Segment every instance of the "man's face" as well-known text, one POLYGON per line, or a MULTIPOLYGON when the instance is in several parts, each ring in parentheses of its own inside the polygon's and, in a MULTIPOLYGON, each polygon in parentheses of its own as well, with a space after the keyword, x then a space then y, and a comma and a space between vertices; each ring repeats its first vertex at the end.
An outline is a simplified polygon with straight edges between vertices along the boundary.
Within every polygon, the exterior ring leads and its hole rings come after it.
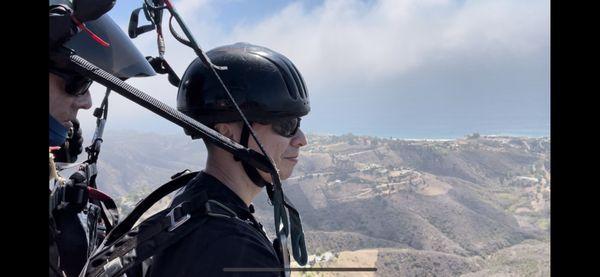
MULTIPOLYGON (((280 179, 284 180, 290 177, 294 168, 298 161, 300 147, 307 145, 307 140, 303 132, 299 129, 293 137, 287 138, 276 133, 272 128, 270 124, 266 125, 255 123, 253 127, 258 139, 262 144, 265 150, 274 162, 279 171, 280 179)), ((249 143, 249 147, 260 153, 260 149, 252 137, 250 135, 249 143)), ((272 182, 270 174, 259 171, 260 175, 267 181, 272 182)))
POLYGON ((50 115, 60 122, 66 127, 68 128, 72 125, 70 121, 76 119, 79 109, 87 109, 91 108, 92 104, 90 93, 88 92, 80 96, 69 95, 65 90, 65 83, 63 79, 55 74, 49 73, 49 111, 50 115))

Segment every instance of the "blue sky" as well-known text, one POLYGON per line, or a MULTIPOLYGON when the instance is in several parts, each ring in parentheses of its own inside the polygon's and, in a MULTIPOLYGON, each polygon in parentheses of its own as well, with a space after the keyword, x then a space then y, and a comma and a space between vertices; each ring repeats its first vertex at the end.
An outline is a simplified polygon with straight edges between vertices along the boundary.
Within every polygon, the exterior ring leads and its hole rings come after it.
MULTIPOLYGON (((289 57, 303 74, 309 89, 312 111, 303 121, 303 129, 310 133, 344 134, 349 133, 404 138, 457 138, 469 133, 548 136, 550 126, 549 46, 549 1, 509 1, 383 0, 377 1, 341 0, 305 1, 182 0, 175 3, 200 45, 206 50, 220 45, 243 41, 266 46, 289 57)), ((167 133, 182 133, 178 127, 114 94, 111 98, 111 110, 107 129, 129 129, 167 133)), ((164 75, 147 78, 133 79, 128 82, 171 106, 175 105, 176 89, 168 84, 164 75)), ((166 58, 180 76, 195 56, 190 49, 180 45, 168 33, 166 58)), ((143 2, 119 0, 109 15, 126 31, 131 11, 143 2)), ((148 33, 133 40, 144 55, 157 55, 155 33, 148 33)), ((95 85, 92 90, 95 104, 100 103, 103 89, 95 85)), ((92 125, 91 111, 84 111, 81 117, 92 125)))

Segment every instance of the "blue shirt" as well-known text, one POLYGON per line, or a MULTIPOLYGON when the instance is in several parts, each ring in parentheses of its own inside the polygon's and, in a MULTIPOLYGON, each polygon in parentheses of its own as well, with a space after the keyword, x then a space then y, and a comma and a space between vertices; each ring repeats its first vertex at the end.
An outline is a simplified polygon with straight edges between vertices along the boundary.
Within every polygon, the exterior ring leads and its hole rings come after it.
POLYGON ((65 141, 67 137, 67 135, 68 129, 65 127, 58 121, 53 117, 49 114, 49 146, 58 146, 62 145, 65 141))

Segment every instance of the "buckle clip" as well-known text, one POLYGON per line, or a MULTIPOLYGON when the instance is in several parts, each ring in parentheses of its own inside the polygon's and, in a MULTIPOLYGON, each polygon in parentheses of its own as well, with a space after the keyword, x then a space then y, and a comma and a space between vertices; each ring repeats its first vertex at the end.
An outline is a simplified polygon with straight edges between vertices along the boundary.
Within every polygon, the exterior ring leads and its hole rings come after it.
POLYGON ((169 232, 173 231, 188 220, 190 219, 191 215, 189 214, 185 214, 184 216, 176 217, 176 212, 179 211, 178 214, 181 214, 182 205, 187 202, 183 202, 178 205, 170 210, 167 214, 166 216, 170 218, 170 225, 168 229, 169 232))

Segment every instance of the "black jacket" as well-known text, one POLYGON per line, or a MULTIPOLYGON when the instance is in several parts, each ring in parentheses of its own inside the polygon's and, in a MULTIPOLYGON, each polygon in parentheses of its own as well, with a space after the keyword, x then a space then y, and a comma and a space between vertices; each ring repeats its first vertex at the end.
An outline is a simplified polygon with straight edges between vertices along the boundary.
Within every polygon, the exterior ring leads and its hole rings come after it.
POLYGON ((51 213, 49 213, 49 276, 53 277, 56 276, 63 276, 62 272, 60 269, 60 256, 56 239, 59 233, 58 229, 57 229, 55 221, 51 213))
POLYGON ((78 276, 86 261, 88 246, 87 235, 78 217, 77 212, 66 210, 54 210, 49 215, 49 246, 50 268, 50 276, 62 276, 62 271, 68 276, 78 276))
POLYGON ((211 217, 198 228, 175 244, 166 249, 155 257, 150 273, 150 277, 171 276, 281 276, 281 272, 225 272, 223 268, 281 268, 282 265, 271 243, 264 232, 262 226, 253 216, 253 206, 249 207, 232 191, 218 180, 201 171, 185 188, 183 192, 176 196, 171 206, 173 207, 184 201, 188 201, 200 192, 205 191, 209 199, 215 200, 225 205, 236 213, 239 218, 225 218, 211 217))

